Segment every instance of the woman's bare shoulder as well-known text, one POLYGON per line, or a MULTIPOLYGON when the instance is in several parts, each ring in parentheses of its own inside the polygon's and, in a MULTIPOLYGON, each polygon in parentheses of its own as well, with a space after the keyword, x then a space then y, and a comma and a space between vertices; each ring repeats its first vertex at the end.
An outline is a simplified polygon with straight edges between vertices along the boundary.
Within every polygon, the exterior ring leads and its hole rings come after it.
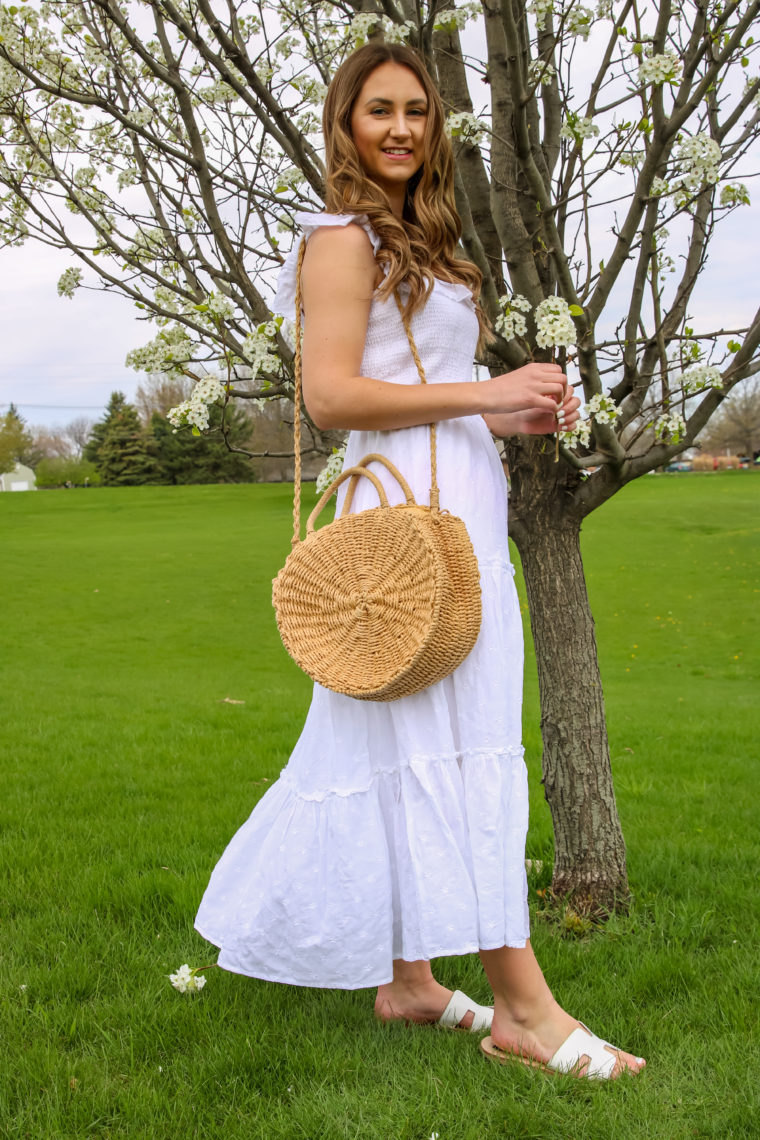
POLYGON ((342 225, 320 225, 309 238, 304 258, 304 273, 307 280, 327 282, 337 277, 346 280, 350 278, 368 284, 371 290, 377 281, 378 269, 371 240, 365 229, 359 224, 342 225))

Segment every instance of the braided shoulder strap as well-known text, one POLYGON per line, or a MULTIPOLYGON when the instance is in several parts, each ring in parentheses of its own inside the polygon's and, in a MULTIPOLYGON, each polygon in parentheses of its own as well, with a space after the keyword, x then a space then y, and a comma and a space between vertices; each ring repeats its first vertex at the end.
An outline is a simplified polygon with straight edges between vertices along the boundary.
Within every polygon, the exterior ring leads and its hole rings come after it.
MULTIPOLYGON (((295 467, 294 474, 294 495, 292 547, 297 546, 300 541, 301 484, 302 480, 301 447, 302 367, 302 285, 301 278, 302 266, 306 248, 306 238, 302 238, 298 255, 296 272, 295 323, 295 351, 294 434, 295 467)), ((432 422, 429 426, 430 434, 430 457, 431 467, 430 506, 433 511, 439 511, 439 489, 437 483, 437 461, 436 424, 432 422)), ((394 295, 421 383, 426 384, 426 376, 412 333, 409 319, 405 312, 397 290, 394 295)))

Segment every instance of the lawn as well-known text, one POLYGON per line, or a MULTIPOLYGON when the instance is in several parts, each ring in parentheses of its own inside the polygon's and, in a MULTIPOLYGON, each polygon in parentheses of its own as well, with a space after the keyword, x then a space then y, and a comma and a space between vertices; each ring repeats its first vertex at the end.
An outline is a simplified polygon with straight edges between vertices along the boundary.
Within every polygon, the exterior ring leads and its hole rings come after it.
MULTIPOLYGON (((0 1136, 38 1140, 94 1137, 139 1140, 431 1140, 607 1140, 760 1136, 760 1035, 757 1031, 758 844, 757 715, 760 474, 728 473, 644 477, 586 522, 584 553, 600 648, 615 778, 635 900, 631 913, 579 938, 543 912, 542 877, 531 881, 535 947, 559 1000, 595 1030, 649 1058, 646 1076, 608 1086, 487 1064, 472 1037, 374 1023, 371 992, 297 990, 210 970, 204 992, 193 997, 175 993, 165 977, 182 963, 213 962, 214 953, 192 929, 194 912, 216 857, 286 761, 308 704, 309 685, 279 645, 270 603, 271 578, 289 550, 289 486, 102 489, 0 495, 0 564, 3 582, 0 843, 0 1036, 6 1053, 0 1081, 0 1136)), ((537 685, 528 659, 524 729, 534 797, 528 856, 550 860, 552 828, 541 796, 537 685)), ((486 1001, 488 992, 476 957, 439 961, 440 979, 486 1001)))

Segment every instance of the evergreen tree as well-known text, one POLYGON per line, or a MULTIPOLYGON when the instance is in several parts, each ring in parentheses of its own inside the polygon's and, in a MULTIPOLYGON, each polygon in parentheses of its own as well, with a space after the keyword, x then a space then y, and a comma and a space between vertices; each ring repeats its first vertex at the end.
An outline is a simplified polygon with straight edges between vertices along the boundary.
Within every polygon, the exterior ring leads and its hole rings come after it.
POLYGON ((95 464, 104 486, 137 485, 155 482, 155 464, 147 449, 147 442, 135 408, 127 402, 122 392, 112 392, 104 419, 95 424, 89 439, 83 451, 83 458, 95 464))
POLYGON ((33 438, 26 426, 25 420, 19 413, 15 405, 11 403, 8 410, 0 419, 0 473, 12 471, 18 463, 33 465, 36 458, 33 438))
MULTIPOLYGON (((250 461, 244 456, 227 450, 221 431, 194 437, 188 428, 179 429, 176 433, 164 416, 154 411, 148 429, 149 451, 155 462, 155 482, 170 484, 196 484, 253 482, 254 473, 250 461)), ((237 408, 227 408, 226 420, 229 430, 228 438, 233 446, 241 446, 249 437, 251 428, 247 416, 237 408)), ((221 409, 213 406, 210 410, 210 426, 217 429, 221 422, 221 409)))

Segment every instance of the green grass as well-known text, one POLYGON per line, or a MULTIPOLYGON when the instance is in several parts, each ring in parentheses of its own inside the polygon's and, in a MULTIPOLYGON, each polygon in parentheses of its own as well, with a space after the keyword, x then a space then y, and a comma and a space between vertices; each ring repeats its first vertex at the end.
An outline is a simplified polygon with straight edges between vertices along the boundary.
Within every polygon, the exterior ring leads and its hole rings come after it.
MULTIPOLYGON (((542 917, 533 882, 534 945, 558 998, 598 1032, 648 1057, 646 1076, 607 1087, 486 1064, 469 1036, 374 1024, 371 993, 303 990, 257 982, 212 969, 199 997, 177 995, 164 976, 181 964, 213 961, 214 954, 191 927, 211 866, 286 761, 308 705, 309 686, 279 645, 270 604, 270 580, 288 550, 290 488, 255 486, 117 489, 0 496, 0 565, 3 581, 0 753, 0 1036, 5 1054, 0 1081, 0 1135, 37 1140, 77 1138, 307 1140, 473 1140, 604 1140, 754 1137, 760 1134, 760 1052, 757 1029, 757 833, 758 549, 760 477, 750 472, 643 478, 601 509, 584 527, 584 551, 600 646, 614 768, 635 899, 632 913, 583 938, 570 938, 542 917)), ((534 797, 528 855, 550 858, 551 827, 541 792, 536 681, 528 663, 524 729, 534 797)), ((440 960, 439 978, 485 1001, 488 993, 477 958, 440 960)))

